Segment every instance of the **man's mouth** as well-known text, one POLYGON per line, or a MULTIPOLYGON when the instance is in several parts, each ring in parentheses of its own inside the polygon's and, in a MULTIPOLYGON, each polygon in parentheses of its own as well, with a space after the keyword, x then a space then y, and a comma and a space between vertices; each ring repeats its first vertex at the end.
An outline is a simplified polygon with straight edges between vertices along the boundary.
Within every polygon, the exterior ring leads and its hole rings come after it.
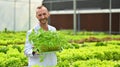
POLYGON ((45 22, 44 23, 48 21, 46 19, 42 19, 41 22, 45 22))

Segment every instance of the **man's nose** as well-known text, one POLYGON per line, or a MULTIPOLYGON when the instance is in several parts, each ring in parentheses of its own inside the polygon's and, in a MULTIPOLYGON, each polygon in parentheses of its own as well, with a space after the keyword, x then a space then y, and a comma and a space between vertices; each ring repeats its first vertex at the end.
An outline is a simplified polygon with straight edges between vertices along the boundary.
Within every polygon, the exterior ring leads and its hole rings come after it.
POLYGON ((43 14, 41 17, 43 20, 45 18, 43 14))

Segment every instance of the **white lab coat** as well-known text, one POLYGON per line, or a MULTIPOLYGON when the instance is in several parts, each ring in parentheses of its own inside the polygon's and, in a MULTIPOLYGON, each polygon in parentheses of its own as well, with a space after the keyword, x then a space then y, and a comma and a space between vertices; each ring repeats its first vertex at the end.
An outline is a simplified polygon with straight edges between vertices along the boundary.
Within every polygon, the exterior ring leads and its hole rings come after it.
MULTIPOLYGON (((33 50, 32 51, 33 47, 32 49, 33 46, 28 39, 29 34, 32 32, 32 29, 28 31, 27 34, 25 46, 24 53, 28 58, 28 67, 32 67, 33 65, 37 65, 45 67, 49 66, 53 66, 57 65, 57 58, 55 52, 44 53, 37 55, 36 54, 34 55, 32 54, 33 50), (44 56, 44 60, 41 62, 40 61, 41 57, 40 59, 40 55, 44 56)), ((52 26, 48 25, 48 30, 52 31, 56 31, 56 28, 52 26)), ((35 32, 39 31, 37 30, 40 29, 40 25, 38 24, 33 28, 35 31, 35 32)))

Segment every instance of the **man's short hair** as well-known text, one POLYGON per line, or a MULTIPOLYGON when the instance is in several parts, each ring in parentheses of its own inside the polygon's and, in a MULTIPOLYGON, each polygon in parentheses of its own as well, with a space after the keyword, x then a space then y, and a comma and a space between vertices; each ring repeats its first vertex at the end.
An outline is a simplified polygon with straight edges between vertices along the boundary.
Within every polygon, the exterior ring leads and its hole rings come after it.
POLYGON ((39 6, 38 5, 37 9, 42 9, 40 8, 44 7, 48 10, 46 11, 50 11, 43 5, 39 6))
POLYGON ((40 9, 45 6, 42 5, 40 6, 38 6, 37 9, 40 9))

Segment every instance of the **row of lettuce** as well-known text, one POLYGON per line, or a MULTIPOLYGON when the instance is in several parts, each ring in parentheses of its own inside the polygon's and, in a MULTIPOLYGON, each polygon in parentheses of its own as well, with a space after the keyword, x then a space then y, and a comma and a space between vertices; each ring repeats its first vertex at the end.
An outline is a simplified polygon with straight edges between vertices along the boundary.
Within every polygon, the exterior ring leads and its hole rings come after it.
MULTIPOLYGON (((81 47, 78 49, 79 48, 75 49, 70 49, 72 48, 64 49, 63 51, 59 52, 57 52, 58 59, 58 63, 57 67, 82 67, 80 66, 87 67, 95 67, 93 66, 102 67, 119 67, 120 65, 120 46, 118 45, 112 45, 108 46, 99 46, 95 47, 97 46, 87 47, 81 47)), ((5 46, 1 46, 0 49, 0 67, 20 67, 27 66, 27 61, 28 61, 26 56, 25 56, 23 52, 24 46, 22 45, 8 45, 7 47, 5 46)))
POLYGON ((24 54, 23 49, 24 51, 24 45, 26 36, 26 32, 16 32, 8 31, 6 32, 0 32, 0 60, 1 58, 0 63, 0 67, 21 67, 29 65, 26 63, 28 62, 27 58, 24 54))
POLYGON ((0 67, 20 67, 27 66, 27 59, 23 52, 24 48, 24 45, 10 45, 6 46, 0 46, 0 60, 1 58, 0 63, 0 67))
MULTIPOLYGON (((118 41, 105 41, 101 42, 88 42, 80 43, 68 42, 63 50, 59 52, 57 52, 58 62, 57 67, 120 67, 120 42, 118 41)), ((24 46, 26 35, 26 33, 24 32, 12 32, 6 33, 2 32, 1 34, 0 32, 0 60, 0 67, 21 67, 29 65, 27 64, 28 60, 26 56, 24 54, 23 49, 24 51, 24 46), (5 42, 7 43, 4 43, 5 42)), ((85 32, 79 35, 68 34, 69 31, 67 32, 62 31, 62 34, 63 32, 65 36, 68 36, 68 39, 75 39, 75 40, 82 35, 83 38, 85 32)), ((93 36, 94 36, 93 33, 87 34, 89 35, 85 34, 87 37, 92 35, 93 36)), ((97 34, 96 35, 101 36, 103 35, 104 37, 104 34, 99 35, 97 34)))
POLYGON ((97 46, 97 47, 95 46, 91 47, 87 47, 76 49, 63 49, 65 50, 60 53, 58 53, 59 61, 59 66, 62 67, 71 67, 69 66, 78 67, 82 67, 80 66, 85 67, 112 67, 116 66, 119 67, 120 65, 120 46, 118 45, 112 45, 108 46, 97 46))
POLYGON ((25 43, 26 33, 27 32, 7 32, 9 33, 4 32, 0 32, 0 45, 4 45, 2 46, 13 44, 24 44, 25 43))

